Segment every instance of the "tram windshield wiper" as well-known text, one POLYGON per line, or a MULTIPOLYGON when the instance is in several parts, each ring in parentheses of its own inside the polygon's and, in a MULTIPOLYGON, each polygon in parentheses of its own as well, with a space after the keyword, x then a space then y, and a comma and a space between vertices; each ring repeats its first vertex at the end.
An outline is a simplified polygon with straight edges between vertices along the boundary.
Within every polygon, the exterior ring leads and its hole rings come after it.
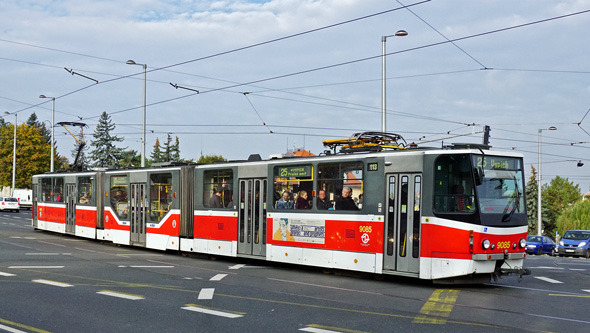
POLYGON ((513 176, 514 185, 515 187, 514 194, 511 199, 513 200, 511 202, 510 200, 504 210, 504 214, 502 217, 501 221, 504 222, 509 222, 511 219, 516 210, 520 208, 520 199, 521 195, 519 190, 517 181, 515 176, 513 176), (512 204, 512 207, 509 212, 507 212, 509 208, 512 204))

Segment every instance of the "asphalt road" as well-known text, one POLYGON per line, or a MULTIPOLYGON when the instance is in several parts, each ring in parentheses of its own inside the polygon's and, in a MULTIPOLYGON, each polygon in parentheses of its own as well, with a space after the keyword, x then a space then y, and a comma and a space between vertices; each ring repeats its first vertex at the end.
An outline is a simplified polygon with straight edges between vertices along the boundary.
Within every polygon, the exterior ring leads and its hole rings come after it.
POLYGON ((325 332, 475 332, 521 331, 584 332, 589 326, 588 306, 590 299, 590 259, 529 256, 525 264, 534 273, 519 282, 516 278, 504 278, 495 283, 474 286, 436 285, 430 282, 394 277, 377 280, 370 275, 345 272, 326 274, 315 268, 268 263, 245 259, 220 257, 215 260, 202 256, 153 251, 130 247, 125 247, 34 230, 30 225, 30 211, 15 213, 0 212, 0 332, 325 332))

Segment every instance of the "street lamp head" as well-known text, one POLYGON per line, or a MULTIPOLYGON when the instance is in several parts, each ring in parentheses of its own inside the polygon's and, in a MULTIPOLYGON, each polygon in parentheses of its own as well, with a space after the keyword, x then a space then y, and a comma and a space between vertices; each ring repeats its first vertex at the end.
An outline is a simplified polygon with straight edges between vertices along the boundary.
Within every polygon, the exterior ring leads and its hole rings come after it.
POLYGON ((128 60, 126 63, 126 64, 131 65, 137 65, 137 63, 133 60, 128 60))
POLYGON ((44 95, 40 95, 39 98, 48 98, 44 95))
POLYGON ((554 126, 552 126, 547 129, 549 130, 556 130, 558 129, 554 126))
POLYGON ((396 32, 395 35, 396 36, 406 36, 409 34, 404 30, 400 30, 396 32))
POLYGON ((7 111, 4 112, 5 115, 9 115, 10 113, 7 111))

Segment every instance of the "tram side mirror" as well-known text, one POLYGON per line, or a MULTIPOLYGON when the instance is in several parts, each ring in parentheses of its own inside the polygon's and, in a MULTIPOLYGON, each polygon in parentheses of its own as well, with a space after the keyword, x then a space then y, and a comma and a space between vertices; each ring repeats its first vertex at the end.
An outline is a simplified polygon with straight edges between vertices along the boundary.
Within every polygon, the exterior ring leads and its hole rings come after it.
POLYGON ((482 167, 478 167, 473 169, 475 181, 478 186, 482 184, 484 180, 484 171, 482 167))

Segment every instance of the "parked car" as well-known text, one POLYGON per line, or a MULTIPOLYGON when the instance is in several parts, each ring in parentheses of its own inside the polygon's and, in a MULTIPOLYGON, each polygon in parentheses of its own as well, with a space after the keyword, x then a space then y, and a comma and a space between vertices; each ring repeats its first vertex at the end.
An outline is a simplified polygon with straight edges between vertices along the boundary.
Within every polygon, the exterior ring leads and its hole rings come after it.
POLYGON ((565 256, 583 256, 587 259, 590 259, 590 230, 568 230, 563 236, 559 242, 558 253, 560 257, 565 256))
POLYGON ((553 257, 556 253, 556 245, 552 239, 546 236, 542 236, 528 235, 526 243, 526 248, 525 250, 527 254, 535 254, 539 255, 544 254, 549 254, 553 257))
POLYGON ((2 211, 11 210, 15 212, 19 212, 20 208, 20 206, 17 198, 11 197, 0 197, 0 211, 2 211))

